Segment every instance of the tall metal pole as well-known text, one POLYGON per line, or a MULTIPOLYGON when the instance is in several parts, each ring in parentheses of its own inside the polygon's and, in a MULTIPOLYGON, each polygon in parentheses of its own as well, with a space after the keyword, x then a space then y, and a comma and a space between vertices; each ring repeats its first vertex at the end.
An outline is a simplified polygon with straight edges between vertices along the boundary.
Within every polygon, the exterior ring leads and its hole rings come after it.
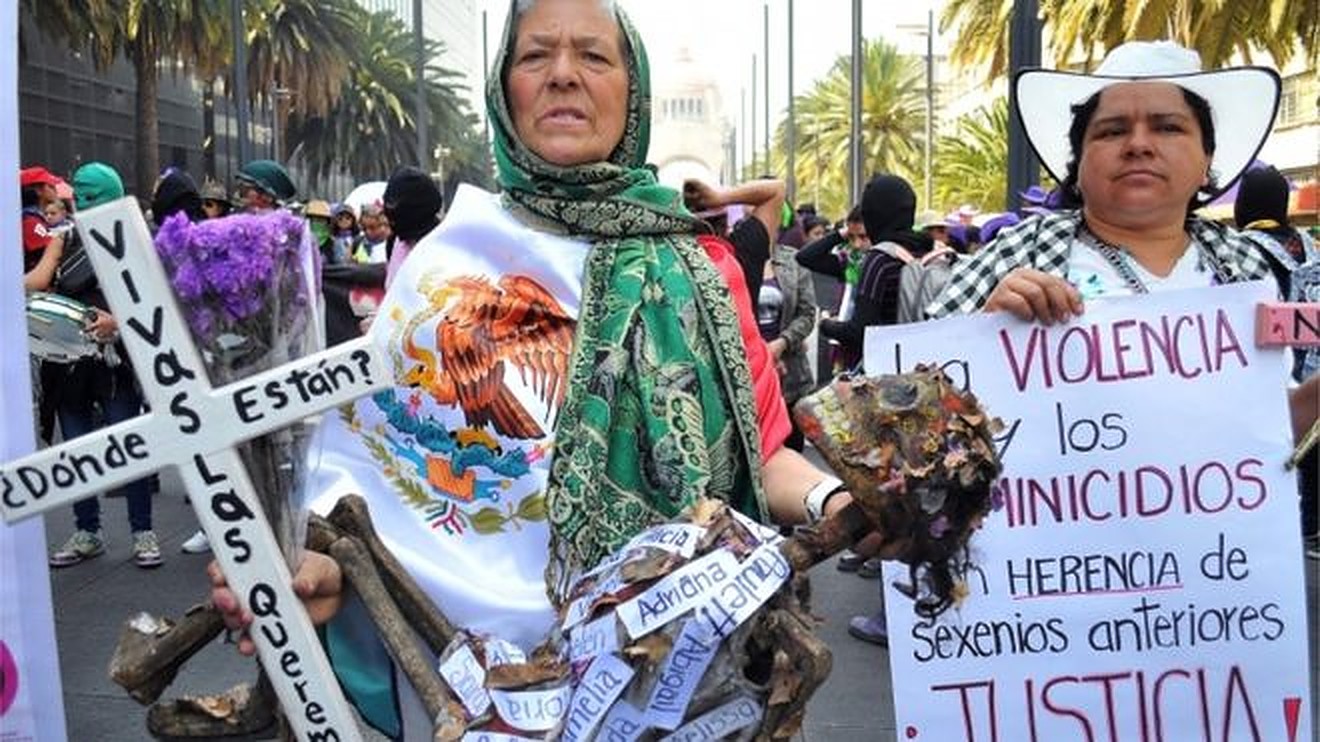
POLYGON ((924 209, 934 209, 933 198, 933 162, 932 157, 933 135, 934 98, 933 17, 933 9, 929 9, 928 14, 928 20, 926 36, 926 110, 924 156, 924 209))
POLYGON ((757 142, 757 88, 758 84, 757 61, 757 56, 753 53, 752 62, 751 91, 750 122, 751 122, 750 135, 751 159, 751 168, 747 178, 756 178, 759 174, 757 167, 757 155, 755 149, 757 142))
POLYGON ((252 159, 249 146, 249 135, 250 129, 246 72, 246 39, 242 11, 242 0, 231 0, 231 27, 233 32, 234 54, 233 76, 234 80, 234 94, 237 122, 237 153, 240 166, 252 159))
MULTIPOLYGON (((1018 112, 1014 86, 1010 84, 1009 93, 1008 184, 1005 201, 1007 210, 1017 210, 1020 205, 1019 193, 1037 182, 1039 166, 1027 140, 1018 112)), ((1038 17, 1038 0, 1014 0, 1010 45, 1010 81, 1022 68, 1039 66, 1041 59, 1041 23, 1038 17)))
POLYGON ((861 195, 863 179, 862 170, 862 133, 861 118, 863 80, 862 39, 862 7, 861 0, 853 0, 851 16, 852 20, 851 96, 850 149, 850 206, 859 203, 861 195))
POLYGON ((787 87, 788 97, 785 141, 787 197, 790 203, 796 203, 796 128, 794 98, 794 0, 787 0, 788 23, 787 44, 787 87))
POLYGON ((769 173, 772 169, 771 153, 770 84, 769 18, 769 7, 768 2, 763 5, 763 48, 764 70, 764 121, 765 127, 763 135, 765 164, 765 170, 769 173))
POLYGON ((425 76, 426 56, 422 0, 413 0, 413 24, 415 51, 416 107, 417 157, 419 167, 425 172, 430 172, 430 148, 428 140, 428 125, 425 76))
MULTIPOLYGON (((488 52, 488 11, 482 10, 482 67, 483 71, 482 84, 483 93, 489 82, 489 76, 490 74, 488 52)), ((483 132, 485 141, 490 142, 489 127, 489 118, 487 113, 482 111, 482 119, 484 123, 483 132)))
POLYGON ((738 135, 739 151, 736 158, 736 163, 734 183, 742 179, 742 172, 746 169, 747 155, 747 110, 746 89, 742 88, 740 92, 740 117, 738 135))

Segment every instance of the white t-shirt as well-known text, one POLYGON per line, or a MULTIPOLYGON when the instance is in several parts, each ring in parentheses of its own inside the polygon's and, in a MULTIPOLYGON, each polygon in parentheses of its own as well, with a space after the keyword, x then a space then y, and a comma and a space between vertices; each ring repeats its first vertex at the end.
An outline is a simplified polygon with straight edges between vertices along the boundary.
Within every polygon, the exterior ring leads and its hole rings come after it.
MULTIPOLYGON (((1130 296, 1135 293, 1113 265, 1101 254, 1100 250, 1084 239, 1074 239, 1066 279, 1080 290, 1084 302, 1099 298, 1130 296)), ((1150 272, 1138 262, 1125 256, 1123 258, 1150 292, 1192 288, 1203 288, 1213 285, 1216 281, 1214 272, 1202 259, 1199 251, 1189 244, 1168 275, 1160 277, 1150 272)))

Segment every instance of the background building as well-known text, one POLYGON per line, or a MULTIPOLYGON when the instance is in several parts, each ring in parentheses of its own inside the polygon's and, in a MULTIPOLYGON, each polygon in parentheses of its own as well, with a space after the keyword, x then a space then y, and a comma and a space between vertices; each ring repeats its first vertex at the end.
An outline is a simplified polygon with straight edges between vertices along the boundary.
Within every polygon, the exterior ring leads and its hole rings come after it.
MULTIPOLYGON (((477 0, 422 0, 423 32, 428 39, 441 42, 444 46, 443 67, 463 73, 459 81, 472 110, 484 116, 484 73, 482 68, 481 23, 477 0)), ((414 0, 358 0, 361 5, 371 10, 386 10, 394 13, 411 29, 414 16, 414 0)))
POLYGON ((728 182, 726 163, 729 127, 726 121, 718 83, 694 57, 688 48, 681 48, 664 63, 651 66, 654 86, 651 139, 649 161, 658 167, 658 180, 672 187, 680 187, 685 179, 695 178, 711 184, 728 182))
MULTIPOLYGON (((122 58, 103 72, 96 71, 90 59, 43 35, 22 12, 20 18, 22 45, 19 57, 19 123, 21 164, 42 164, 66 179, 81 164, 94 159, 108 163, 120 172, 128 189, 137 181, 134 152, 136 83, 131 65, 122 58)), ((161 74, 158 101, 161 167, 180 166, 201 179, 204 169, 202 118, 203 92, 201 84, 188 75, 161 74)), ((215 177, 228 182, 240 163, 236 163, 236 121, 227 100, 215 95, 215 177)), ((269 156, 273 150, 270 110, 253 110, 253 151, 259 156, 269 156)))

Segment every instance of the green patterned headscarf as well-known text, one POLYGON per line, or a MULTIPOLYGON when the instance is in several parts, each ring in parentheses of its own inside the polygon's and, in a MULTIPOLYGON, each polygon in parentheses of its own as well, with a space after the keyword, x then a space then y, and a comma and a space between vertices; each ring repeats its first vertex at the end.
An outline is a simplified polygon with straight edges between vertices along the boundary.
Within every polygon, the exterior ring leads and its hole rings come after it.
POLYGON ((503 44, 486 95, 498 174, 507 202, 592 243, 584 271, 582 301, 569 373, 568 393, 556 424, 555 451, 546 493, 554 552, 549 575, 552 596, 559 597, 566 577, 601 560, 646 526, 672 518, 702 495, 727 500, 755 518, 767 517, 759 479, 759 439, 749 370, 729 289, 695 238, 700 225, 683 206, 680 193, 660 185, 644 164, 649 140, 650 97, 648 65, 642 42, 621 9, 614 12, 626 44, 629 81, 627 120, 623 137, 607 161, 570 167, 554 166, 526 148, 516 135, 503 84, 515 45, 517 14, 512 2, 503 44))

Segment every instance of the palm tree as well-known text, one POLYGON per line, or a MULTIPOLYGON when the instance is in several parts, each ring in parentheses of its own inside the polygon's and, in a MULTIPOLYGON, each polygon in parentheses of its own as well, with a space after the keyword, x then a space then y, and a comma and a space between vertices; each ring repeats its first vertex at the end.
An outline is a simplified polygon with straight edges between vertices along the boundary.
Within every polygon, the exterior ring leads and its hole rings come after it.
POLYGON ((184 72, 219 69, 224 55, 225 17, 222 0, 79 0, 69 3, 51 3, 40 0, 25 0, 29 11, 41 28, 69 42, 76 48, 89 48, 97 69, 107 68, 122 51, 134 68, 136 85, 135 112, 136 189, 139 194, 150 194, 159 168, 159 137, 157 103, 159 77, 162 65, 184 72))
POLYGON ((277 87, 293 91, 290 106, 290 114, 324 115, 337 104, 350 73, 350 59, 361 42, 362 26, 369 15, 353 0, 249 0, 244 16, 248 54, 246 69, 248 88, 254 102, 269 96, 277 87))
MULTIPOLYGON (((862 121, 864 173, 891 172, 910 178, 921 176, 925 109, 923 66, 918 58, 900 55, 896 47, 881 40, 864 41, 862 121)), ((848 210, 850 115, 850 57, 840 56, 828 74, 816 83, 810 91, 795 99, 796 141, 796 180, 804 201, 810 193, 821 213, 842 214, 848 210)), ((785 129, 782 123, 777 129, 773 170, 782 175, 785 171, 785 129)))
MULTIPOLYGON (((349 73, 338 101, 324 114, 299 111, 291 115, 288 140, 292 146, 293 157, 305 165, 316 182, 342 167, 358 180, 384 179, 398 164, 416 162, 414 43, 410 30, 394 15, 386 11, 369 14, 364 12, 357 26, 355 47, 346 59, 349 73)), ((427 114, 433 131, 440 136, 436 144, 450 150, 446 170, 449 177, 468 177, 482 182, 481 174, 489 172, 484 144, 476 134, 476 120, 458 94, 452 80, 458 74, 432 65, 427 68, 427 114)), ((426 58, 440 59, 444 48, 435 42, 427 42, 426 58)))
POLYGON ((961 118, 956 122, 956 134, 941 136, 938 141, 939 156, 935 163, 934 183, 937 202, 943 204, 969 203, 978 205, 986 211, 1003 211, 1005 203, 1005 185, 1007 177, 1008 106, 1006 97, 1001 97, 989 105, 961 118))
MULTIPOLYGON (((1106 50, 1129 40, 1168 38, 1199 52, 1207 69, 1224 65, 1237 52, 1250 59, 1253 49, 1263 49, 1280 66, 1290 59, 1298 42, 1309 59, 1320 56, 1320 0, 1084 0, 1042 0, 1039 13, 1051 30, 1050 50, 1057 64, 1073 61, 1079 54, 1088 69, 1106 50)), ((1006 72, 1014 0, 949 0, 941 19, 941 31, 957 27, 957 39, 951 50, 952 62, 961 66, 985 66, 988 80, 1006 72)))

